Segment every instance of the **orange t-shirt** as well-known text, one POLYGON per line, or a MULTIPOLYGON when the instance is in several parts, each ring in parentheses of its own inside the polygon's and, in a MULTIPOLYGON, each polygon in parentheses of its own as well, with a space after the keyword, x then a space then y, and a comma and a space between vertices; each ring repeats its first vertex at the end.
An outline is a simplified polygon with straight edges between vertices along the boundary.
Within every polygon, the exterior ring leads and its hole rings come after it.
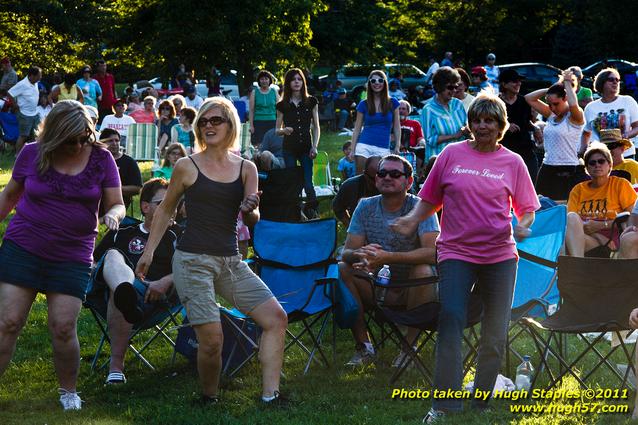
POLYGON ((608 182, 604 185, 598 188, 592 188, 589 181, 580 183, 574 187, 570 193, 567 207, 569 212, 576 212, 584 219, 603 220, 608 219, 613 220, 617 214, 623 211, 628 211, 632 209, 636 200, 637 195, 630 183, 626 179, 614 176, 610 176, 608 182))

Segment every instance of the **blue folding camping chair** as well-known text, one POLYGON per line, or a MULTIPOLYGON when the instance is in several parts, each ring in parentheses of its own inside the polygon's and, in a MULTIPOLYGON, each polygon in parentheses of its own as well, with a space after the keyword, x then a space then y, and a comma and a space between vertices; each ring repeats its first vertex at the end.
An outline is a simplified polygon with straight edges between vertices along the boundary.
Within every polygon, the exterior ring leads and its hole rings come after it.
POLYGON ((16 114, 5 112, 0 112, 0 131, 1 129, 0 145, 4 149, 6 144, 9 144, 15 147, 15 145, 19 137, 19 127, 16 114))
MULTIPOLYGON (((555 309, 559 299, 558 289, 556 283, 558 267, 558 257, 565 240, 567 210, 565 205, 558 205, 545 210, 537 211, 534 223, 531 228, 532 232, 526 239, 517 242, 519 257, 516 285, 513 298, 512 313, 508 338, 507 365, 509 371, 510 363, 510 354, 514 354, 520 361, 523 357, 512 347, 512 343, 524 333, 527 327, 521 325, 521 320, 526 317, 539 318, 544 318, 552 314, 555 309)), ((516 217, 512 223, 516 225, 516 217)))
MULTIPOLYGON (((313 360, 328 365, 328 360, 321 347, 322 339, 327 328, 334 304, 333 285, 336 284, 335 274, 330 272, 331 266, 335 266, 336 262, 333 257, 336 246, 336 220, 331 218, 298 223, 288 223, 260 220, 254 227, 254 244, 255 260, 259 276, 267 285, 281 304, 287 314, 289 323, 297 322, 301 324, 300 332, 295 334, 288 328, 287 333, 289 340, 286 349, 296 345, 307 354, 308 360, 304 369, 305 375, 313 360)), ((333 357, 335 332, 333 320, 333 357)))

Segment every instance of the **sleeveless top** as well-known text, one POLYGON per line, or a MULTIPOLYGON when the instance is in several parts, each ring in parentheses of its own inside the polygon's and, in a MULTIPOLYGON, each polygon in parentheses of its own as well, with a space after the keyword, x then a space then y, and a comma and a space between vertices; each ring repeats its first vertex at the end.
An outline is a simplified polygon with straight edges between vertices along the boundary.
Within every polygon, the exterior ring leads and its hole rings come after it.
POLYGON ((206 177, 201 171, 193 159, 189 156, 198 171, 196 180, 185 192, 185 203, 188 216, 185 230, 177 245, 177 249, 192 253, 226 257, 238 255, 237 226, 237 217, 244 194, 244 185, 242 179, 243 159, 241 163, 239 175, 235 181, 228 183, 216 182, 206 177))
POLYGON ((276 120, 276 103, 277 97, 274 89, 270 88, 267 94, 263 94, 259 88, 253 91, 255 92, 254 109, 254 120, 261 121, 272 121, 276 120))
POLYGON ((556 122, 556 117, 553 113, 547 121, 546 125, 543 130, 545 153, 543 163, 547 165, 556 166, 575 166, 579 164, 578 155, 578 151, 581 141, 581 134, 585 124, 577 125, 570 122, 570 115, 569 111, 560 122, 556 122))
POLYGON ((177 133, 177 140, 171 142, 178 142, 186 148, 194 148, 194 134, 193 130, 189 131, 186 131, 182 129, 181 125, 177 124, 175 128, 177 133))
POLYGON ((70 90, 68 92, 64 84, 60 84, 59 86, 60 92, 58 96, 58 101, 65 100, 77 100, 77 88, 76 84, 73 84, 70 90))

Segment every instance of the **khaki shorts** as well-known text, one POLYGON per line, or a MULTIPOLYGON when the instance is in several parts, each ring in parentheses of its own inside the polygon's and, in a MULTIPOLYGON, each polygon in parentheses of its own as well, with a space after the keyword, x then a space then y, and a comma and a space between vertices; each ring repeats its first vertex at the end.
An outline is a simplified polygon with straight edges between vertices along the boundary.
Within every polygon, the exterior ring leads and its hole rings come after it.
POLYGON ((244 314, 248 314, 258 306, 273 297, 272 293, 262 280, 252 272, 246 263, 241 260, 241 255, 226 257, 191 253, 176 249, 172 263, 174 284, 182 303, 186 310, 190 323, 195 325, 216 322, 220 322, 219 305, 216 300, 216 295, 220 295, 244 314))

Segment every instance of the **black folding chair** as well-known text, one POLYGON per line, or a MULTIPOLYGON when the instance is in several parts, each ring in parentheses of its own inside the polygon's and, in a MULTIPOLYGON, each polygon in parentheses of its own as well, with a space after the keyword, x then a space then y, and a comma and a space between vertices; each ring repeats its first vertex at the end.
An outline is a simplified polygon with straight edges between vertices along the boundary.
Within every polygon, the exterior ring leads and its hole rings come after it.
MULTIPOLYGON (((174 349, 175 345, 176 329, 180 327, 183 317, 182 313, 183 309, 176 295, 168 297, 166 301, 156 303, 152 311, 145 313, 145 317, 141 322, 134 325, 129 338, 128 348, 140 362, 154 371, 154 366, 143 354, 155 340, 164 340, 171 349, 173 363, 175 356, 174 349)), ((83 306, 89 309, 101 333, 101 337, 91 363, 91 371, 104 368, 108 363, 108 359, 98 367, 98 362, 105 344, 110 344, 107 321, 108 290, 104 290, 88 296, 83 306)))
MULTIPOLYGON (((406 355, 390 379, 390 384, 394 384, 412 363, 428 382, 432 384, 433 374, 431 369, 425 364, 420 355, 429 342, 434 340, 438 326, 438 318, 440 307, 439 301, 428 301, 411 308, 386 305, 385 298, 375 297, 375 304, 374 309, 369 316, 378 326, 382 330, 380 338, 374 343, 377 347, 387 341, 391 341, 406 355), (415 339, 416 349, 398 326, 405 326, 415 328, 419 330, 415 339), (386 326, 390 331, 385 331, 386 326)), ((468 307, 468 314, 467 333, 463 335, 466 343, 467 351, 464 357, 464 374, 469 371, 471 363, 477 354, 475 341, 478 337, 473 326, 480 321, 482 310, 480 298, 478 291, 473 290, 468 307)), ((367 278, 377 294, 383 291, 403 290, 431 285, 438 283, 438 276, 402 280, 392 279, 389 285, 381 285, 375 281, 373 275, 359 275, 367 278)))
POLYGON ((586 387, 587 383, 597 370, 604 366, 619 380, 622 386, 626 386, 631 372, 635 373, 633 365, 632 353, 624 339, 624 331, 631 331, 628 321, 630 312, 638 303, 638 286, 632 278, 638 268, 638 260, 617 260, 597 258, 585 258, 562 256, 559 258, 558 277, 558 288, 560 296, 559 308, 557 312, 540 323, 530 318, 523 319, 532 336, 534 344, 540 354, 538 371, 532 382, 533 387, 544 370, 548 373, 549 382, 547 388, 553 388, 567 375, 572 376, 582 387, 586 387), (612 361, 612 356, 617 352, 628 364, 627 370, 622 374, 612 361), (603 347, 609 343, 603 338, 607 332, 612 332, 618 340, 618 346, 603 347), (566 337, 573 336, 585 346, 581 351, 573 354, 568 352, 580 349, 573 342, 565 343, 566 337), (579 368, 585 368, 592 357, 596 360, 592 367, 579 373, 579 368), (558 369, 552 367, 551 357, 558 361, 558 369), (588 333, 596 333, 592 341, 588 333))

